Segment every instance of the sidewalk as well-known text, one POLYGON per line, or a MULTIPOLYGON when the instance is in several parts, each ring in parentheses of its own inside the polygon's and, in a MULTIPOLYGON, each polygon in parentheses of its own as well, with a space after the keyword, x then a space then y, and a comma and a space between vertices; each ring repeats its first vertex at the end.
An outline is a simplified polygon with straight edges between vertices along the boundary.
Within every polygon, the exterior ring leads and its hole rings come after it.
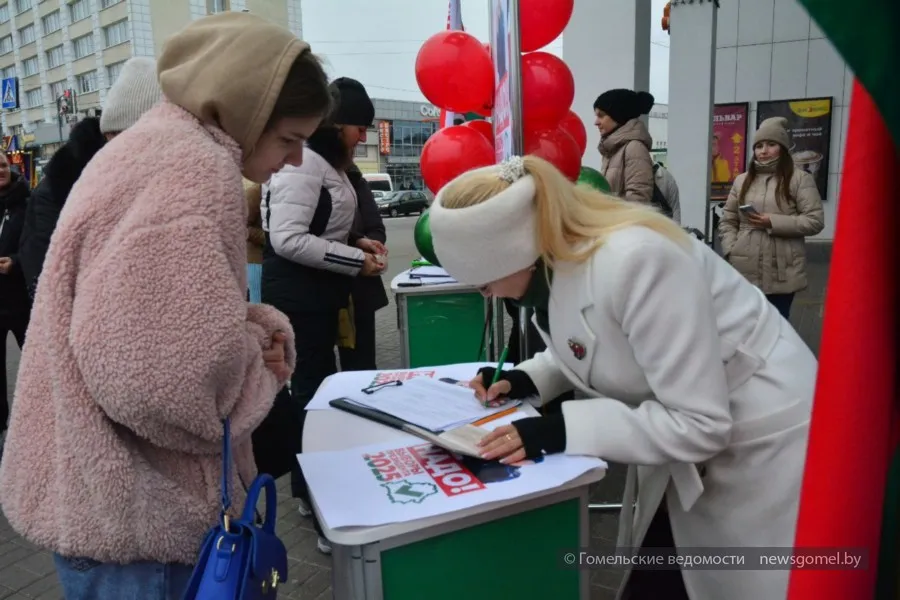
MULTIPOLYGON (((331 598, 331 559, 317 552, 315 534, 310 520, 300 517, 290 496, 288 477, 279 481, 278 532, 288 549, 289 557, 289 580, 280 588, 280 597, 301 600, 326 600, 331 598)), ((59 600, 62 595, 57 583, 51 556, 18 537, 0 514, 0 599, 24 600, 34 598, 59 600)), ((813 263, 809 267, 810 288, 796 299, 791 321, 813 350, 818 353, 822 319, 822 305, 828 265, 813 263)), ((399 340, 396 325, 396 307, 392 304, 378 313, 377 331, 379 368, 398 368, 400 364, 399 340)), ((607 477, 593 489, 592 503, 619 503, 624 485, 624 468, 620 465, 612 465, 607 477)), ((611 549, 615 543, 618 515, 594 513, 591 517, 592 546, 597 549, 611 549)), ((591 577, 592 600, 613 600, 621 574, 613 570, 596 570, 591 577)))

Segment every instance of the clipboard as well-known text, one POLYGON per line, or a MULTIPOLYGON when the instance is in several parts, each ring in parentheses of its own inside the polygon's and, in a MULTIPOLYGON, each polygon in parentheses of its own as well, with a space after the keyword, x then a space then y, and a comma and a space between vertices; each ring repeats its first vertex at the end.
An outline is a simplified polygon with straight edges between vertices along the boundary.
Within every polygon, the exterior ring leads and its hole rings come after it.
POLYGON ((328 402, 331 407, 357 416, 410 434, 451 452, 483 460, 477 444, 489 431, 475 425, 468 424, 445 431, 433 432, 383 412, 360 405, 346 398, 340 398, 328 402))

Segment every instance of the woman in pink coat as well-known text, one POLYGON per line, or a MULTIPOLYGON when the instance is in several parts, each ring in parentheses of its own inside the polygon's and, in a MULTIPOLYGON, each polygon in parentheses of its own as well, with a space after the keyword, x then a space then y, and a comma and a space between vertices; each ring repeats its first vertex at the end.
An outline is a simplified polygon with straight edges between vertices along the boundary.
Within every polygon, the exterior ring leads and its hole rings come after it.
POLYGON ((218 519, 223 419, 230 417, 234 459, 234 506, 242 507, 245 486, 256 476, 250 439, 293 370, 293 334, 287 319, 273 308, 246 303, 246 213, 241 176, 261 184, 286 164, 300 165, 304 142, 331 108, 326 75, 306 44, 278 25, 245 13, 225 13, 196 21, 168 40, 157 63, 164 100, 96 154, 75 185, 60 218, 37 291, 33 315, 21 363, 9 434, 0 472, 0 504, 14 529, 34 544, 53 551, 66 599, 180 599, 204 534, 218 519))

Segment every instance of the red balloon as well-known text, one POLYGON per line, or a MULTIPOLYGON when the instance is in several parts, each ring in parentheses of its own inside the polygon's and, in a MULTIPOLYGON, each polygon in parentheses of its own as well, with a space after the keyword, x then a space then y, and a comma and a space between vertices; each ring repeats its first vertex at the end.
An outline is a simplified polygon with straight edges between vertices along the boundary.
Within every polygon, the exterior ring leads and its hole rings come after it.
POLYGON ((570 135, 560 128, 526 131, 524 141, 526 154, 535 155, 551 163, 571 181, 576 181, 580 174, 582 154, 579 150, 576 142, 570 135))
POLYGON ((434 35, 423 44, 418 53, 415 65, 416 80, 423 95, 434 105, 455 112, 472 112, 482 110, 492 105, 494 86, 493 68, 490 56, 479 41, 469 33, 458 31, 444 31, 434 35))
POLYGON ((575 88, 574 79, 571 72, 563 61, 554 55, 544 52, 533 52, 522 56, 522 86, 524 127, 533 129, 555 128, 567 114, 574 100, 575 88))
POLYGON ((568 114, 560 121, 559 126, 575 140, 580 150, 581 155, 584 155, 587 147, 587 132, 584 123, 576 113, 570 110, 568 114))
POLYGON ((420 160, 420 168, 425 185, 435 194, 450 181, 467 171, 495 163, 494 145, 476 128, 463 125, 458 125, 440 129, 429 138, 424 145, 420 160))
POLYGON ((465 123, 465 126, 469 127, 478 131, 486 137, 492 146, 494 145, 494 137, 492 123, 485 120, 473 120, 465 123))
POLYGON ((574 0, 519 0, 520 40, 520 48, 522 52, 530 52, 540 49, 556 39, 562 33, 572 17, 574 6, 574 0))

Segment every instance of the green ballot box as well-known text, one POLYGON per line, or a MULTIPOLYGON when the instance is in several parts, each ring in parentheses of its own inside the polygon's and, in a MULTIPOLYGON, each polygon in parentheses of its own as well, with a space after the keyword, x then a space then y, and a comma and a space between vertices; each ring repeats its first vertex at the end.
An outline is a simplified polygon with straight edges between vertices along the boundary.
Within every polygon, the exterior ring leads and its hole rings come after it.
POLYGON ((495 344, 488 341, 487 359, 479 356, 485 323, 491 301, 483 297, 475 288, 436 277, 412 277, 409 270, 396 276, 390 286, 395 296, 400 336, 401 368, 408 368, 496 360, 495 344))

